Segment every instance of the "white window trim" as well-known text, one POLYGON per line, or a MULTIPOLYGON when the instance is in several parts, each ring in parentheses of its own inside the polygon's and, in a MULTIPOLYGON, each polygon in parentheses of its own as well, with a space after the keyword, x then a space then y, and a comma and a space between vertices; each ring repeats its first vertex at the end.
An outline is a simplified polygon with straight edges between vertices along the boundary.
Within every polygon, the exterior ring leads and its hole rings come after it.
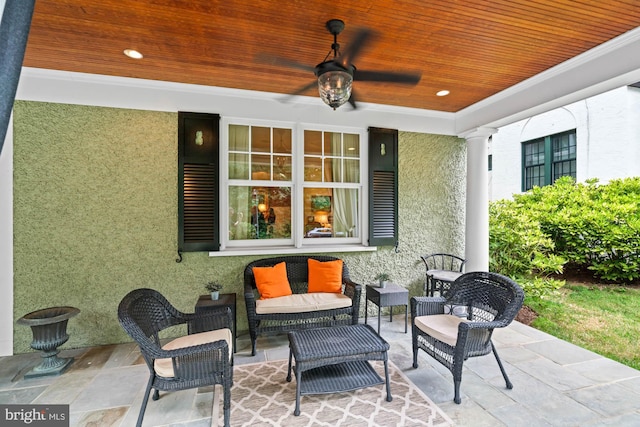
MULTIPOLYGON (((304 141, 304 130, 358 134, 360 141, 360 182, 358 188, 361 208, 359 213, 360 237, 356 238, 324 239, 314 239, 306 238, 300 233, 296 233, 292 245, 280 240, 251 241, 241 242, 237 245, 229 246, 228 236, 221 233, 220 250, 208 252, 210 257, 238 256, 245 255, 284 254, 346 252, 365 252, 376 251, 377 247, 367 245, 368 227, 368 132, 361 128, 280 121, 263 120, 234 117, 223 117, 220 122, 220 169, 219 190, 220 198, 219 225, 221 230, 229 230, 228 205, 228 189, 231 181, 228 177, 228 129, 231 124, 277 128, 290 128, 294 137, 292 143, 292 200, 302 200, 304 187, 323 187, 323 182, 304 184, 304 168, 299 166, 304 162, 304 150, 298 142, 297 147, 294 141, 304 141)), ((292 230, 302 230, 304 226, 304 218, 300 211, 300 203, 293 202, 292 207, 292 230)), ((271 181, 266 183, 277 185, 278 181, 271 181)), ((353 184, 345 187, 353 188, 353 184)), ((340 185, 331 184, 340 188, 340 185)))

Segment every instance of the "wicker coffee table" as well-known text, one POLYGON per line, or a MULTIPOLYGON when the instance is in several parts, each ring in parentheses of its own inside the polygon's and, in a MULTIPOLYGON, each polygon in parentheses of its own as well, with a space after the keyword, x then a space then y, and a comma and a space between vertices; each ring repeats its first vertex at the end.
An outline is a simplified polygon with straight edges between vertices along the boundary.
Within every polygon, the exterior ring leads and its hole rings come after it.
POLYGON ((390 345, 383 339, 368 325, 349 325, 294 331, 288 333, 290 349, 287 381, 291 381, 293 368, 296 376, 296 403, 294 416, 300 415, 300 395, 344 392, 386 383, 387 402, 392 400, 389 382, 387 351, 390 345), (370 364, 370 360, 384 360, 385 380, 381 378, 370 364), (295 367, 291 362, 295 358, 295 367))

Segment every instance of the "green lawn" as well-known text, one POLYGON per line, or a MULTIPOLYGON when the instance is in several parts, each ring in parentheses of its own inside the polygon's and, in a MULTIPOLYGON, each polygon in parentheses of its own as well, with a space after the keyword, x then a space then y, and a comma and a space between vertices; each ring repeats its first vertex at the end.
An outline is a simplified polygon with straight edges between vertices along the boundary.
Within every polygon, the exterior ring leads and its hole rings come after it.
POLYGON ((559 297, 550 297, 544 300, 527 299, 524 303, 537 312, 538 316, 531 326, 565 340, 636 369, 640 369, 640 298, 640 289, 620 286, 589 286, 568 284, 560 290, 559 297))

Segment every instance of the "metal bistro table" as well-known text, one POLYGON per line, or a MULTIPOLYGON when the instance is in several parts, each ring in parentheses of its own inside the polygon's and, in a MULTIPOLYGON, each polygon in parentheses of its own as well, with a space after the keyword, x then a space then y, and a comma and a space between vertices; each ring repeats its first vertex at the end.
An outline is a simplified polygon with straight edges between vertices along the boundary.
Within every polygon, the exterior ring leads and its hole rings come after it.
POLYGON ((300 395, 321 394, 344 392, 386 383, 387 402, 392 401, 389 379, 387 351, 390 345, 377 334, 369 325, 351 325, 309 329, 288 332, 290 348, 287 381, 291 381, 293 368, 296 376, 296 402, 294 416, 300 415, 300 395), (380 360, 384 362, 385 380, 381 378, 370 364, 368 360, 380 360), (291 365, 295 358, 295 366, 291 365))
POLYGON ((367 323, 368 315, 368 302, 370 301, 378 306, 378 334, 380 334, 380 315, 382 307, 390 307, 390 323, 392 320, 392 307, 395 306, 404 305, 405 309, 405 333, 407 333, 408 307, 408 290, 398 285, 390 283, 383 288, 372 285, 366 285, 365 318, 365 323, 367 323))

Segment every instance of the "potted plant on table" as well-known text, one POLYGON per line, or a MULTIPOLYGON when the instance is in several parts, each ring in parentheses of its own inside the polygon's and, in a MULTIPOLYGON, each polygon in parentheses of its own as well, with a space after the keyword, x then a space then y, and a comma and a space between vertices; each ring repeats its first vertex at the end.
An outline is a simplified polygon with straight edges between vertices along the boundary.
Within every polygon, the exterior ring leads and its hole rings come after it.
POLYGON ((387 273, 380 273, 375 276, 375 279, 379 281, 379 287, 381 288, 385 288, 387 284, 390 280, 390 275, 387 273))
POLYGON ((217 300, 219 297, 219 292, 222 288, 222 286, 219 282, 215 281, 210 281, 205 284, 205 288, 210 292, 211 298, 213 300, 217 300))

